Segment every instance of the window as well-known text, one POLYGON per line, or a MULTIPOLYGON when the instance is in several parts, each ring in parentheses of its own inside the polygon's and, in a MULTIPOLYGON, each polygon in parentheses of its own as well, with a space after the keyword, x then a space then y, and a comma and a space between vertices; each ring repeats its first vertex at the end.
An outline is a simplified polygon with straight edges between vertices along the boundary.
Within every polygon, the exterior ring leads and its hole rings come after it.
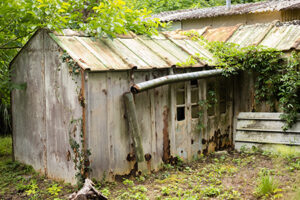
POLYGON ((185 120, 185 101, 186 97, 185 86, 183 83, 182 85, 178 86, 176 93, 176 111, 177 121, 181 121, 185 120))
POLYGON ((177 121, 183 121, 185 118, 185 107, 177 107, 177 121))
POLYGON ((199 101, 199 97, 198 82, 197 80, 192 80, 191 83, 191 112, 192 118, 199 118, 199 104, 198 106, 199 101))

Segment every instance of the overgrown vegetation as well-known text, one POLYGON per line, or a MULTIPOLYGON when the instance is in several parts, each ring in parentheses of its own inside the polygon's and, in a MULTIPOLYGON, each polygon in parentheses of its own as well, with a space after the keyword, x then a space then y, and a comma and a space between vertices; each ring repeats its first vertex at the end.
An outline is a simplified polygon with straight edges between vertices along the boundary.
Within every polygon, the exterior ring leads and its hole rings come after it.
POLYGON ((89 149, 85 149, 84 142, 82 126, 82 119, 78 119, 76 120, 72 120, 70 123, 71 127, 72 127, 69 132, 69 140, 70 146, 73 152, 73 157, 72 159, 75 167, 76 173, 75 178, 76 176, 77 182, 77 187, 80 188, 83 186, 85 180, 88 176, 91 170, 89 162, 89 157, 91 153, 89 149), (76 135, 77 129, 81 130, 80 131, 80 142, 81 143, 77 142, 78 138, 76 135))
POLYGON ((68 195, 74 191, 74 189, 71 185, 53 181, 49 180, 35 172, 31 166, 25 165, 18 162, 12 161, 12 144, 11 137, 0 137, 0 195, 0 199, 55 199, 57 200, 62 199, 66 199, 68 195))
MULTIPOLYGON (((164 165, 164 170, 158 173, 125 179, 121 183, 108 183, 99 185, 99 188, 105 190, 111 199, 190 199, 258 199, 297 199, 297 189, 300 184, 298 180, 300 175, 299 170, 292 172, 288 168, 293 163, 289 158, 298 159, 298 153, 290 154, 287 156, 279 151, 275 153, 266 152, 256 148, 250 149, 243 148, 242 153, 230 152, 230 154, 225 153, 216 155, 202 156, 195 162, 189 165, 184 164, 179 166, 164 165)), ((288 150, 291 148, 282 146, 282 149, 288 150)))
POLYGON ((1 0, 0 3, 0 124, 2 128, 0 134, 1 135, 10 133, 10 91, 16 87, 11 82, 9 63, 35 31, 41 28, 46 28, 51 30, 55 30, 59 32, 67 28, 82 31, 91 36, 96 37, 108 36, 112 38, 119 34, 125 34, 131 31, 138 34, 148 34, 146 35, 156 34, 158 26, 165 26, 156 19, 149 19, 150 13, 146 8, 140 9, 135 9, 131 6, 127 5, 125 1, 121 0, 67 0, 1 0))
MULTIPOLYGON (((288 56, 278 50, 261 46, 255 46, 241 47, 237 44, 220 42, 208 42, 193 31, 189 31, 184 33, 186 35, 206 46, 213 55, 215 60, 216 66, 224 70, 223 75, 226 76, 235 75, 243 71, 251 73, 256 76, 255 89, 255 97, 258 102, 266 102, 270 107, 272 111, 283 111, 281 118, 285 121, 285 125, 282 128, 286 130, 292 127, 296 123, 297 115, 300 111, 300 53, 293 52, 288 56), (276 102, 279 102, 279 110, 276 109, 276 102)), ((189 63, 185 63, 185 65, 191 65, 195 64, 196 59, 204 59, 198 56, 200 55, 195 55, 189 59, 189 63)))
MULTIPOLYGON (((72 0, 1 0, 0 5, 0 127, 1 125, 0 135, 8 134, 11 132, 10 107, 10 91, 16 87, 11 83, 9 64, 14 57, 36 30, 43 28, 60 31, 66 28, 83 31, 89 35, 96 37, 100 37, 106 35, 112 38, 119 34, 124 34, 130 31, 140 34, 155 34, 159 26, 163 27, 166 25, 159 22, 158 19, 149 19, 150 14, 165 11, 192 8, 197 8, 217 6, 225 4, 226 0, 132 0, 72 0)), ((232 0, 232 4, 256 2, 262 0, 232 0)))
MULTIPOLYGON (((117 182, 94 181, 97 187, 103 194, 111 199, 175 199, 187 199, 191 200, 202 199, 254 199, 258 198, 265 199, 279 199, 298 200, 300 192, 300 168, 295 167, 295 163, 300 163, 300 157, 299 153, 295 147, 277 146, 276 153, 266 152, 256 148, 250 149, 243 148, 241 153, 233 152, 218 154, 211 154, 207 156, 199 156, 197 160, 189 164, 185 164, 181 161, 174 165, 164 164, 163 168, 160 172, 134 177, 129 177, 117 182)), ((33 171, 31 167, 11 160, 11 138, 0 138, 0 199, 65 199, 77 189, 65 183, 50 180, 33 171)))

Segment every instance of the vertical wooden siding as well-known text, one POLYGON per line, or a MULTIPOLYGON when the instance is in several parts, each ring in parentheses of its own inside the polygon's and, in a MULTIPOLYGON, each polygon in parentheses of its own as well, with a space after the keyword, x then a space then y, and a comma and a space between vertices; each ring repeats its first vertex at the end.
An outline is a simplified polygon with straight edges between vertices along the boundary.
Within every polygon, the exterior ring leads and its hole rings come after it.
MULTIPOLYGON (((208 118, 206 112, 204 114, 204 124, 207 128, 201 131, 197 127, 200 119, 191 119, 191 112, 190 81, 182 83, 187 85, 187 90, 186 94, 187 102, 186 114, 187 122, 183 125, 183 130, 178 132, 176 117, 176 84, 167 85, 139 93, 134 96, 141 133, 143 150, 145 155, 148 171, 154 171, 159 169, 163 161, 169 161, 176 156, 181 156, 182 147, 187 156, 185 160, 190 161, 200 153, 210 152, 228 147, 231 143, 232 121, 232 85, 230 81, 226 82, 226 86, 228 86, 228 99, 226 107, 226 113, 220 114, 216 105, 216 116, 208 118), (218 139, 224 139, 218 145, 214 144, 218 139), (209 141, 203 144, 203 139, 209 141)), ((128 130, 123 99, 123 94, 128 91, 132 83, 137 83, 162 76, 168 75, 168 70, 137 71, 132 74, 128 71, 118 72, 110 72, 88 73, 88 95, 87 99, 88 111, 88 146, 92 152, 91 158, 92 176, 96 178, 101 178, 105 175, 112 179, 117 175, 126 175, 135 172, 136 168, 132 141, 128 130)), ((199 99, 206 99, 206 79, 199 80, 198 89, 199 99)), ((220 83, 217 77, 208 81, 214 81, 217 86, 220 83)))

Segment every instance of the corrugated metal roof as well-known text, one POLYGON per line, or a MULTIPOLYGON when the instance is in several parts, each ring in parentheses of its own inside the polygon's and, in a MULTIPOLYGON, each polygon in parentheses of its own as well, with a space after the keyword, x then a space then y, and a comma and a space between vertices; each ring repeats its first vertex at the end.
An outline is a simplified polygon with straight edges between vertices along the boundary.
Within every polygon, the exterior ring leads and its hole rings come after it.
POLYGON ((293 9, 300 9, 300 0, 280 0, 274 1, 269 1, 253 3, 242 4, 232 5, 230 10, 226 9, 226 6, 211 7, 209 8, 192 9, 180 10, 163 12, 152 16, 154 18, 158 18, 162 21, 166 22, 167 21, 178 21, 190 19, 198 19, 203 18, 220 16, 233 15, 252 13, 261 13, 266 12, 286 10, 293 9))
POLYGON ((211 29, 207 29, 207 30, 203 35, 206 40, 211 41, 219 41, 226 42, 233 34, 239 27, 241 25, 235 25, 237 26, 222 27, 211 29))
MULTIPOLYGON (((272 23, 263 24, 245 25, 241 25, 225 27, 215 28, 210 28, 208 27, 197 30, 192 30, 195 32, 201 32, 205 29, 206 31, 201 35, 209 41, 224 41, 238 44, 244 47, 252 45, 262 45, 268 47, 275 48, 282 51, 287 51, 293 49, 300 50, 300 23, 299 19, 294 21, 288 22, 281 23, 283 22, 276 21, 272 23)), ((187 31, 179 31, 177 30, 172 33, 168 33, 168 36, 178 38, 181 34, 181 40, 188 37, 183 33, 187 31)))
MULTIPOLYGON (((120 37, 112 40, 107 38, 97 39, 90 37, 81 36, 77 34, 70 34, 70 31, 65 31, 63 35, 61 35, 50 33, 50 35, 82 68, 94 71, 119 70, 123 70, 135 68, 140 69, 165 68, 169 68, 176 65, 178 63, 183 63, 190 57, 198 54, 202 57, 207 58, 204 60, 212 60, 213 58, 212 54, 199 44, 197 42, 186 39, 175 39, 162 35, 152 37, 152 38, 144 36, 120 37)), ((196 64, 191 67, 199 67, 207 65, 212 63, 199 60, 197 64, 196 64)))
POLYGON ((232 36, 227 42, 238 44, 243 47, 249 46, 252 45, 256 45, 260 43, 265 36, 270 30, 272 27, 273 29, 274 24, 254 24, 256 25, 241 26, 232 36))
POLYGON ((294 25, 283 25, 281 26, 276 26, 270 30, 270 32, 266 35, 264 39, 260 44, 266 46, 270 47, 275 48, 282 51, 289 50, 292 48, 298 48, 299 46, 300 45, 295 46, 297 42, 300 38, 300 26, 294 25))
MULTIPOLYGON (((94 71, 119 70, 123 70, 135 68, 140 69, 165 68, 169 68, 177 64, 186 62, 188 58, 197 54, 204 59, 197 59, 198 63, 191 67, 199 67, 207 65, 214 66, 213 57, 211 53, 206 49, 205 45, 188 38, 184 33, 186 31, 180 31, 166 32, 152 37, 131 35, 119 37, 113 40, 106 38, 100 39, 96 39, 71 32, 68 30, 62 35, 50 33, 51 37, 64 49, 69 53, 69 54, 82 68, 94 71)), ((214 28, 214 29, 208 27, 193 31, 210 41, 224 41, 239 44, 243 47, 251 45, 262 45, 284 51, 292 49, 296 49, 300 50, 300 21, 292 21, 294 22, 283 23, 277 22, 265 24, 245 25, 239 25, 227 27, 214 28)))

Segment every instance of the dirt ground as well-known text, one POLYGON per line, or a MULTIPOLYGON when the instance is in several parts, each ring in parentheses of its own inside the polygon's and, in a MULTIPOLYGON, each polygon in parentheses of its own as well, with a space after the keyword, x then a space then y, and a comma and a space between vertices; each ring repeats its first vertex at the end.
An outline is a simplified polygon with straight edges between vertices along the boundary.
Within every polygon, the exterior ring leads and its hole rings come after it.
MULTIPOLYGON (((291 151, 273 154, 254 149, 250 151, 245 150, 241 153, 235 152, 222 152, 204 156, 203 154, 198 160, 188 164, 183 164, 183 162, 179 162, 174 166, 165 163, 161 171, 151 174, 136 177, 132 177, 110 183, 102 181, 96 183, 96 187, 105 195, 110 199, 184 199, 188 200, 201 199, 277 199, 300 200, 300 159, 299 155, 291 151)), ((70 194, 77 190, 76 186, 50 180, 45 177, 38 174, 30 167, 16 162, 11 162, 11 142, 9 138, 0 138, 0 199, 67 199, 70 194)))

